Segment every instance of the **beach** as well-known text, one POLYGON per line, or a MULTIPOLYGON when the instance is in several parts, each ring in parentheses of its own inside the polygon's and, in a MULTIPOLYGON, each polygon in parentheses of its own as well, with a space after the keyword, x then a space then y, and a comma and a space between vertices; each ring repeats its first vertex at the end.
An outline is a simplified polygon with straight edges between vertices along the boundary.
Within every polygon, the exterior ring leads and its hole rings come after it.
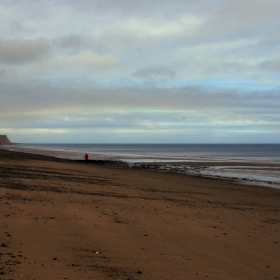
POLYGON ((79 160, 83 159, 84 155, 87 153, 90 159, 103 161, 105 160, 115 162, 121 166, 126 166, 137 169, 158 170, 156 171, 179 173, 187 175, 224 179, 254 185, 276 188, 280 188, 280 144, 74 144, 13 144, 1 145, 1 148, 12 151, 43 155, 64 159, 79 160))
POLYGON ((280 190, 276 189, 244 184, 235 181, 142 169, 136 169, 90 161, 88 165, 81 161, 74 161, 38 155, 0 150, 0 279, 131 279, 280 279, 280 190))

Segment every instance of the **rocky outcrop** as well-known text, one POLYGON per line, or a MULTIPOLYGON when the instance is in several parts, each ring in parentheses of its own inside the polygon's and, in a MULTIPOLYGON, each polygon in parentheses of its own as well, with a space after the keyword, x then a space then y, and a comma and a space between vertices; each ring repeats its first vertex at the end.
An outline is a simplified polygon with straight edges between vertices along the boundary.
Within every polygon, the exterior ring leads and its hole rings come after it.
POLYGON ((8 135, 0 135, 0 144, 10 144, 11 142, 7 136, 8 135))

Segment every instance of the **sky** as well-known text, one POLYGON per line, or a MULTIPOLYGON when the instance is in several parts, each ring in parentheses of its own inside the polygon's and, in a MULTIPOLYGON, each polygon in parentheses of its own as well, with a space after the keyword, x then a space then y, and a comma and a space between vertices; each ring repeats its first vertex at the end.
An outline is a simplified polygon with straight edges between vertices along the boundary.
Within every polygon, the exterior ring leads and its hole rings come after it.
POLYGON ((0 134, 8 135, 11 141, 27 143, 280 143, 280 137, 280 0, 274 0, 88 0, 0 0, 0 134))

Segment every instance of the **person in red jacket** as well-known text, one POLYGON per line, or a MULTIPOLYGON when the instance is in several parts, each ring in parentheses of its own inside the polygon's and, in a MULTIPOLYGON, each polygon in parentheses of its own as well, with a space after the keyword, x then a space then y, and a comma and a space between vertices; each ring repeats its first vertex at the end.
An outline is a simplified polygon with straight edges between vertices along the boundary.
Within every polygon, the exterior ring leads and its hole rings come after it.
POLYGON ((87 153, 85 155, 85 159, 86 165, 88 162, 89 157, 87 153))

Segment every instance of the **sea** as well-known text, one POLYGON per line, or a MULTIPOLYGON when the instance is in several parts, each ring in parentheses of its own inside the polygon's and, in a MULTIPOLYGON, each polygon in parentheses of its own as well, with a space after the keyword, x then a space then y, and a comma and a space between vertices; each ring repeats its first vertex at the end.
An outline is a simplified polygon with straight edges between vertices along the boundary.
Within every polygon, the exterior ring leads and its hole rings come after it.
POLYGON ((19 144, 1 145, 0 147, 13 151, 18 151, 37 154, 53 156, 59 158, 78 160, 83 160, 86 152, 91 160, 109 160, 125 162, 129 167, 133 168, 146 167, 150 169, 155 169, 164 172, 175 172, 189 175, 211 177, 231 180, 244 183, 267 187, 280 188, 280 144, 76 144, 19 144))

